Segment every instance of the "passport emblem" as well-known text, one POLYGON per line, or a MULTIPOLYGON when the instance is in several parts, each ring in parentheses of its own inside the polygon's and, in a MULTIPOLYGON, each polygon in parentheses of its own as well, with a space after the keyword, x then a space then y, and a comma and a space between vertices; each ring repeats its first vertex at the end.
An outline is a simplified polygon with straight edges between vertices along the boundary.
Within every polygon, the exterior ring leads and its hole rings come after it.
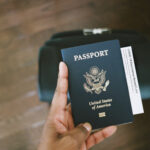
POLYGON ((106 91, 107 87, 109 86, 110 82, 108 79, 106 82, 106 71, 102 70, 104 69, 100 70, 97 66, 92 66, 89 70, 89 74, 87 71, 86 74, 82 75, 85 77, 86 81, 87 82, 83 84, 83 86, 84 90, 88 93, 89 91, 92 95, 92 93, 99 94, 104 91, 106 91))

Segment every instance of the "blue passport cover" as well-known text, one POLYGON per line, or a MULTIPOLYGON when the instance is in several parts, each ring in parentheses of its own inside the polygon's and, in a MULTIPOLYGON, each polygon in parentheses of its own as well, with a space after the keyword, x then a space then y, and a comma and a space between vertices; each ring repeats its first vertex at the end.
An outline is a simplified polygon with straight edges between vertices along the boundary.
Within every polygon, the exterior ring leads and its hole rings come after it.
POLYGON ((69 93, 71 102, 73 117, 75 125, 86 122, 90 122, 93 129, 103 128, 110 125, 114 125, 126 123, 133 121, 133 115, 131 107, 128 89, 123 64, 120 47, 120 45, 118 40, 109 41, 101 42, 90 44, 67 48, 61 50, 62 56, 63 61, 67 64, 69 71, 69 93))

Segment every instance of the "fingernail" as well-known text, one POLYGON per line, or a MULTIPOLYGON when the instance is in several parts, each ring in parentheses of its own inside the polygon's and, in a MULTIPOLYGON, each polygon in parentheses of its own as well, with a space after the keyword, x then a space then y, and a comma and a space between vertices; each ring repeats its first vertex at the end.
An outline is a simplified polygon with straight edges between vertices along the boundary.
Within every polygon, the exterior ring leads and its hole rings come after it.
POLYGON ((92 129, 92 128, 91 124, 87 122, 88 123, 84 123, 83 125, 87 130, 89 133, 92 129))
POLYGON ((63 72, 62 68, 63 64, 62 60, 59 64, 59 74, 62 75, 62 70, 63 72))
POLYGON ((117 127, 115 126, 111 126, 109 127, 108 127, 105 129, 108 134, 109 132, 109 135, 111 135, 115 133, 117 129, 117 127))

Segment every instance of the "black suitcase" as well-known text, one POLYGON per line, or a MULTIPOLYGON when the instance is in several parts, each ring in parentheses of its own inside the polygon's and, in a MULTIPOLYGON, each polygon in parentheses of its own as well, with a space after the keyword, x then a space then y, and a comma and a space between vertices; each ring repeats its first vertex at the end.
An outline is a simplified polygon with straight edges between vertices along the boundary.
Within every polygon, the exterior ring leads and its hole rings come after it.
POLYGON ((109 40, 118 39, 120 42, 121 47, 130 46, 132 46, 135 62, 138 77, 142 98, 143 99, 149 99, 150 97, 150 66, 150 57, 149 59, 150 53, 150 41, 140 34, 136 32, 132 31, 124 30, 113 30, 105 28, 100 28, 98 29, 88 29, 80 30, 68 31, 54 34, 48 41, 46 41, 44 45, 40 48, 39 53, 39 61, 38 86, 38 90, 39 96, 41 101, 51 102, 56 87, 59 61, 60 62, 62 60, 60 51, 62 48, 66 48, 80 45, 85 44, 109 40))

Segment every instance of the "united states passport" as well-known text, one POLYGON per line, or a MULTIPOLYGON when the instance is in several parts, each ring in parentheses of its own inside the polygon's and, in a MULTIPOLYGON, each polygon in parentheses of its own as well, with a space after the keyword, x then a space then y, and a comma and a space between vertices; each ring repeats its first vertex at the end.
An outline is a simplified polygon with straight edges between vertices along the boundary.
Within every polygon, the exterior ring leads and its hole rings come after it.
POLYGON ((61 50, 62 58, 68 67, 69 73, 69 94, 71 102, 73 117, 75 125, 82 123, 87 122, 91 123, 93 130, 99 129, 107 126, 121 124, 131 122, 133 121, 133 116, 127 84, 123 63, 122 57, 120 49, 120 45, 118 40, 111 40, 113 41, 98 42, 96 43, 67 48, 61 50))

